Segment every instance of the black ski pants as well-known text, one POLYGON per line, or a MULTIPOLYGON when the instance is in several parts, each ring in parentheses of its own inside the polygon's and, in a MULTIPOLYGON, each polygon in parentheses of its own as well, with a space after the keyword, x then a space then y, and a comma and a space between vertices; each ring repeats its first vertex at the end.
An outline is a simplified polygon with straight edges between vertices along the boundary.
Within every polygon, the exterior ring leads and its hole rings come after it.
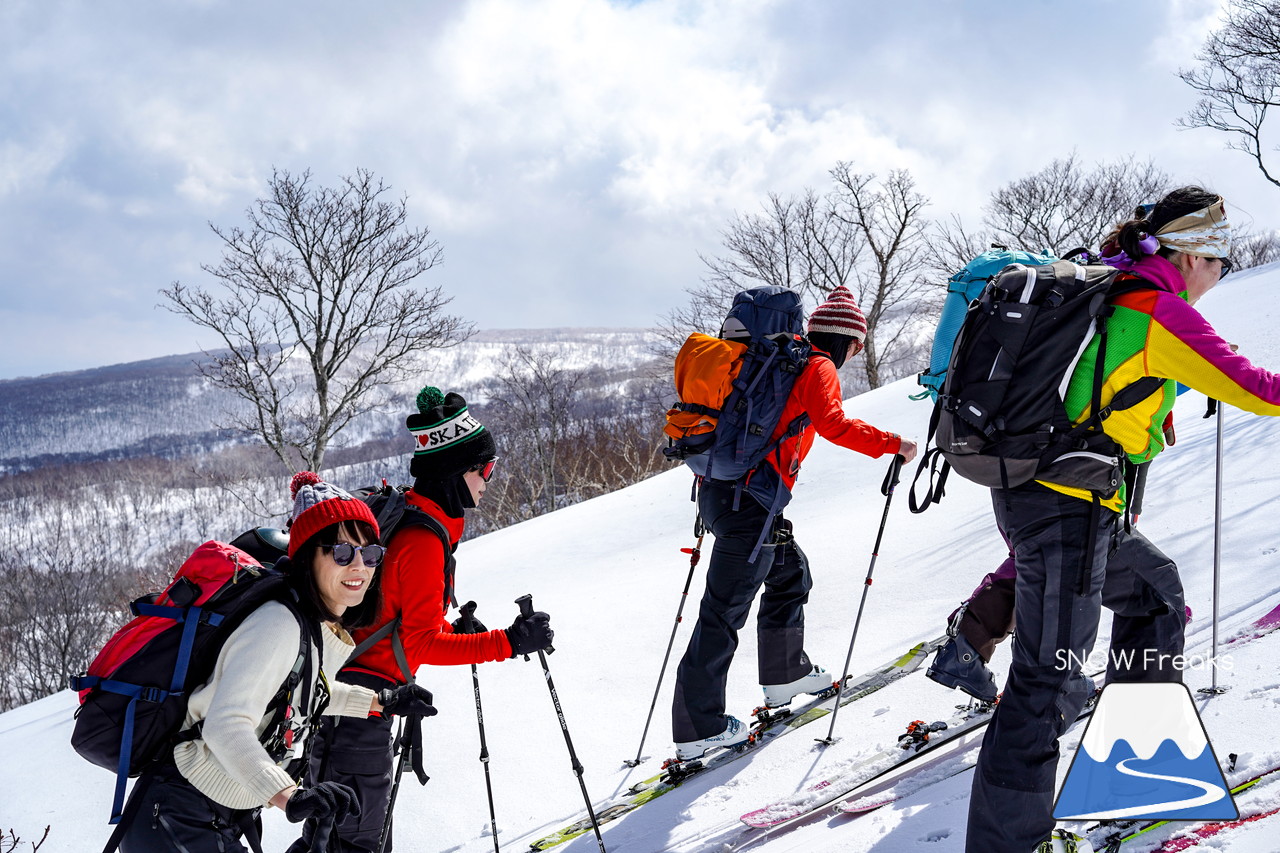
POLYGON ((250 831, 261 837, 260 809, 244 810, 231 809, 211 800, 185 779, 175 767, 168 765, 139 779, 136 785, 147 785, 133 818, 121 840, 119 850, 124 853, 247 853, 248 849, 240 839, 250 831))
POLYGON ((1113 613, 1110 651, 1108 661, 1107 682, 1181 682, 1183 672, 1173 665, 1174 658, 1184 653, 1186 614, 1183 588, 1176 564, 1136 529, 1127 532, 1120 528, 1116 533, 1108 561, 1101 604, 1113 613))
POLYGON ((997 523, 1014 550, 1017 574, 1015 601, 1017 631, 1014 636, 1011 664, 1003 695, 986 732, 976 767, 970 802, 966 843, 966 853, 1025 853, 1047 838, 1055 825, 1052 809, 1060 736, 1081 710, 1093 685, 1080 671, 1096 640, 1109 547, 1119 514, 1032 483, 1010 490, 991 490, 997 523))
MULTIPOLYGON (((378 715, 365 718, 324 716, 316 743, 312 749, 307 784, 313 785, 321 781, 334 781, 348 786, 355 791, 360 805, 360 815, 348 818, 337 825, 327 853, 376 853, 384 822, 392 820, 388 810, 393 779, 392 718, 378 715)), ((341 672, 337 679, 377 691, 396 686, 394 682, 364 673, 341 672)), ((318 825, 309 819, 304 826, 302 837, 287 853, 303 853, 309 849, 318 825)), ((392 851, 391 831, 389 826, 386 851, 392 851)))
MULTIPOLYGON (((1174 658, 1184 652, 1185 604, 1182 584, 1175 563, 1136 529, 1126 531, 1119 527, 1112 538, 1102 595, 1102 605, 1113 612, 1111 646, 1108 660, 1107 683, 1181 681, 1182 672, 1172 665, 1174 658)), ((989 574, 968 601, 958 628, 986 662, 990 660, 996 647, 1015 627, 1016 570, 1013 555, 996 572, 989 574)))
POLYGON ((725 730, 725 697, 728 672, 738 644, 738 631, 744 626, 757 593, 764 587, 757 614, 758 672, 761 685, 788 683, 808 673, 813 667, 804 651, 804 608, 812 584, 808 562, 798 544, 789 537, 789 526, 779 515, 771 543, 762 547, 754 563, 748 561, 763 528, 771 522, 768 511, 743 491, 738 510, 733 509, 735 491, 732 483, 705 480, 699 492, 699 509, 704 524, 715 537, 698 618, 685 653, 678 667, 672 713, 673 740, 685 743, 716 735, 725 730))

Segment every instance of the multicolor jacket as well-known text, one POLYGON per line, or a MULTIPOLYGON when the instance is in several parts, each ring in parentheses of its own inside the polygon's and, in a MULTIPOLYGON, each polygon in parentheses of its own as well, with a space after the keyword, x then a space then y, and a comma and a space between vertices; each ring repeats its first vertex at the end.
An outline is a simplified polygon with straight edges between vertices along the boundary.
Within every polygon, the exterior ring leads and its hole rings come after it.
MULTIPOLYGON (((382 606, 374 627, 354 631, 357 644, 398 615, 402 618, 399 631, 411 671, 416 671, 421 664, 448 665, 479 663, 512 657, 511 647, 503 629, 474 634, 454 634, 444 606, 445 556, 442 541, 424 527, 405 527, 394 536, 381 569, 382 606)), ((390 639, 383 639, 346 669, 377 675, 397 683, 405 681, 393 656, 390 639)), ((410 491, 405 494, 409 504, 429 514, 442 523, 455 546, 463 533, 464 519, 449 517, 434 501, 410 491)))
MULTIPOLYGON (((1161 256, 1147 256, 1136 262, 1124 262, 1120 276, 1144 278, 1151 285, 1113 298, 1114 313, 1108 321, 1101 403, 1106 406, 1117 392, 1146 375, 1167 379, 1162 389, 1133 407, 1113 413, 1102 426, 1135 464, 1151 460, 1164 448, 1163 424, 1175 401, 1178 382, 1228 404, 1261 415, 1280 415, 1280 376, 1253 365, 1248 359, 1231 351, 1230 346, 1186 300, 1185 283, 1178 268, 1161 256)), ((1086 349, 1070 380, 1064 402, 1074 424, 1089 417, 1098 343, 1097 336, 1086 349)), ((1044 482, 1048 486, 1066 494, 1089 499, 1089 492, 1044 482)), ((1117 511, 1123 504, 1123 494, 1103 504, 1117 511)))

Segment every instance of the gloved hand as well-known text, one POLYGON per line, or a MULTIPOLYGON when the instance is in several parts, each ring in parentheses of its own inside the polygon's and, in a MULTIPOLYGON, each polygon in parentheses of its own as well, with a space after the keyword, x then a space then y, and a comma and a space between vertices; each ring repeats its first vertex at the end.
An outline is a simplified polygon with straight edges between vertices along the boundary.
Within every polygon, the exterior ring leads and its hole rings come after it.
POLYGON ((473 601, 469 601, 460 608, 464 613, 471 612, 470 626, 467 626, 467 619, 465 615, 460 617, 452 622, 453 632, 457 634, 475 634, 484 633, 489 630, 477 619, 473 615, 477 604, 473 601))
POLYGON ((286 818, 291 822, 298 823, 310 818, 322 821, 331 817, 335 822, 340 822, 349 816, 359 816, 360 808, 356 793, 348 786, 333 781, 326 781, 305 789, 297 789, 289 799, 284 808, 286 818))
POLYGON ((393 688, 386 688, 378 693, 378 699, 382 706, 383 716, 392 715, 427 717, 437 715, 437 711, 432 704, 432 693, 418 684, 406 684, 393 688))
POLYGON ((535 611, 530 616, 518 615, 510 627, 505 630, 512 649, 512 656, 530 654, 548 648, 552 643, 554 633, 549 624, 550 615, 541 611, 535 611))

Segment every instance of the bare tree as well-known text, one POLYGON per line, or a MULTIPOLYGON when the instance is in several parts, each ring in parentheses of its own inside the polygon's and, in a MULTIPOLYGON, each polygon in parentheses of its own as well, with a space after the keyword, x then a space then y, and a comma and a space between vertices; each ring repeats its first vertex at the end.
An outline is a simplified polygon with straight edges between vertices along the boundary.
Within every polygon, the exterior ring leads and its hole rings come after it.
POLYGON ((427 229, 407 227, 406 199, 388 200, 389 187, 363 169, 332 187, 312 186, 310 171, 297 176, 277 169, 268 184, 268 194, 247 211, 248 228, 210 226, 224 244, 221 263, 201 267, 221 283, 225 296, 177 283, 162 291, 166 308, 215 334, 225 348, 208 352, 200 370, 213 384, 235 393, 246 405, 242 412, 228 414, 228 427, 246 430, 263 441, 287 469, 320 470, 327 449, 345 426, 378 406, 387 385, 405 378, 416 352, 454 345, 472 334, 472 326, 443 311, 450 300, 439 287, 421 288, 416 280, 441 261, 442 251, 427 229))
POLYGON ((1176 124, 1188 128, 1210 128, 1230 135, 1228 147, 1245 153, 1252 157, 1267 180, 1280 187, 1280 178, 1267 163, 1267 155, 1277 148, 1263 138, 1268 109, 1280 103, 1280 3, 1273 0, 1229 0, 1224 25, 1210 35, 1197 55, 1200 66, 1179 72, 1181 79, 1201 95, 1199 102, 1176 124))
POLYGON ((501 426, 505 444, 519 451, 505 455, 523 460, 525 471, 520 478, 509 477, 512 486, 519 485, 521 493, 517 499, 528 506, 531 516, 557 509, 566 484, 562 477, 568 434, 572 425, 575 405, 578 399, 583 374, 565 366, 565 354, 558 348, 535 349, 516 345, 507 349, 505 366, 497 373, 490 397, 492 416, 501 426))
POLYGON ((1048 251, 1059 256, 1078 247, 1095 248, 1115 223, 1130 216, 1137 205, 1157 199, 1170 189, 1170 178, 1151 161, 1139 162, 1132 156, 1113 162, 1099 162, 1092 170, 1084 169, 1074 152, 1065 159, 1056 159, 1039 171, 1011 182, 995 191, 985 208, 984 222, 993 242, 1028 251, 1048 251))
POLYGON ((851 226, 867 249, 866 263, 854 266, 854 292, 867 321, 868 329, 862 363, 869 387, 875 389, 898 373, 892 368, 917 349, 915 336, 919 322, 936 308, 937 300, 926 275, 930 262, 924 210, 929 200, 916 190, 914 180, 906 170, 894 170, 882 181, 874 174, 854 173, 851 163, 841 162, 830 172, 837 186, 830 199, 831 215, 851 226))
POLYGON ((670 313, 659 329, 662 341, 657 354, 669 361, 692 331, 715 334, 736 293, 755 286, 774 285, 796 290, 812 306, 822 301, 827 293, 839 285, 851 283, 862 246, 860 233, 850 223, 831 215, 830 203, 809 188, 792 198, 770 193, 761 213, 735 215, 722 233, 722 254, 700 256, 708 271, 701 284, 687 290, 690 302, 670 313))
POLYGON ((1254 233, 1242 228, 1237 230, 1232 240, 1231 258, 1237 269, 1246 269, 1271 263, 1280 260, 1280 232, 1273 230, 1254 233))

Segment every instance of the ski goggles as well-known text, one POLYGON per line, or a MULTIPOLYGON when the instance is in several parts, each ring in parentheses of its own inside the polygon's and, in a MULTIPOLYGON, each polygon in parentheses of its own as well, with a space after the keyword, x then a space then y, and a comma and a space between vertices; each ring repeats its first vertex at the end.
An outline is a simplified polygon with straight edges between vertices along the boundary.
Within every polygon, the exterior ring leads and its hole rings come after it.
POLYGON ((479 473, 483 481, 488 482, 493 474, 499 457, 495 457, 485 462, 474 466, 468 469, 468 473, 473 472, 479 473))
POLYGON ((349 543, 342 542, 329 546, 320 546, 331 552, 335 563, 342 567, 349 566, 353 561, 357 552, 360 554, 362 562, 366 567, 375 568, 379 566, 385 556, 385 550, 380 544, 372 544, 358 547, 349 543))

